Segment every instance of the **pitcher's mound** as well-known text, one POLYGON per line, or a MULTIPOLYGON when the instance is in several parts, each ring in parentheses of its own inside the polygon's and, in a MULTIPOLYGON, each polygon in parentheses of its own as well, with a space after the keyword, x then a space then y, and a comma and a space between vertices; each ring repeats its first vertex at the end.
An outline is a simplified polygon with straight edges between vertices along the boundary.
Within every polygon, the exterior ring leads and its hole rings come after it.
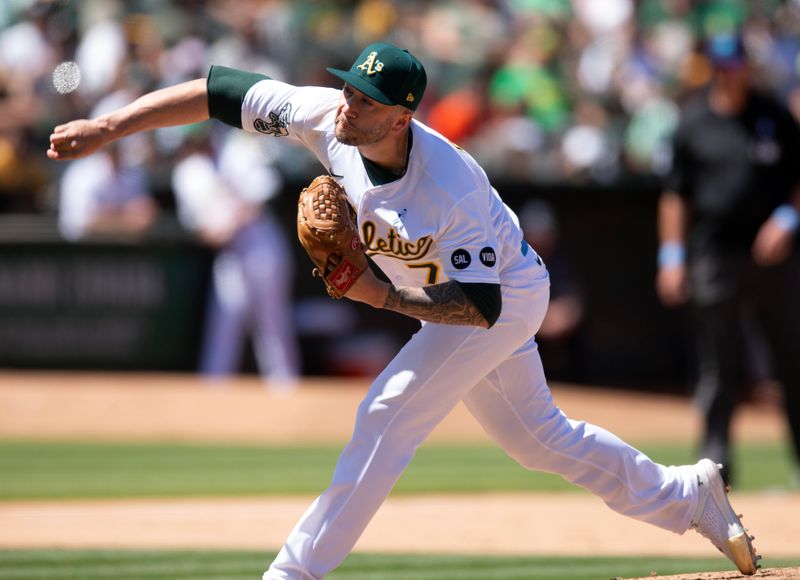
MULTIPOLYGON (((756 579, 767 578, 800 579, 800 567, 794 567, 790 568, 772 568, 759 570, 755 576, 743 576, 737 572, 709 572, 659 576, 654 574, 650 576, 632 579, 627 580, 722 580, 752 578, 756 579)), ((622 580, 620 577, 613 580, 622 580)))

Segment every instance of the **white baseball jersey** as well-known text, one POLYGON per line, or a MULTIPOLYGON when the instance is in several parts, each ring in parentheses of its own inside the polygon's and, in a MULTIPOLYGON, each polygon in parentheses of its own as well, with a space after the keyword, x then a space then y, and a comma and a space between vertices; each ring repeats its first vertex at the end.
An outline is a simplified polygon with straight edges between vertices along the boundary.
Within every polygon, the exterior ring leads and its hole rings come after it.
POLYGON ((343 561, 427 435, 461 400, 488 433, 511 457, 527 468, 555 473, 594 492, 616 511, 678 533, 688 529, 697 501, 697 474, 691 466, 664 467, 599 427, 567 418, 554 403, 548 388, 534 337, 544 317, 549 299, 549 278, 545 267, 523 240, 515 214, 505 206, 474 159, 419 122, 411 123, 412 141, 406 174, 384 185, 375 185, 356 147, 339 144, 334 135, 334 119, 339 100, 339 90, 292 86, 260 76, 212 69, 208 82, 210 115, 246 130, 295 139, 310 149, 345 189, 357 213, 361 237, 372 257, 395 284, 419 287, 452 279, 462 282, 501 284, 502 312, 492 328, 429 323, 417 331, 373 382, 357 412, 352 440, 342 452, 330 486, 311 504, 262 578, 266 580, 319 580, 343 561))
POLYGON ((523 283, 519 278, 527 252, 517 218, 491 186, 485 173, 469 155, 420 122, 412 121, 412 145, 406 172, 401 178, 384 185, 373 185, 357 148, 339 143, 333 134, 340 90, 317 87, 296 87, 276 80, 264 79, 255 84, 245 93, 241 107, 241 127, 248 131, 293 139, 309 148, 333 177, 343 186, 357 214, 359 231, 368 253, 395 285, 418 287, 450 280, 515 285, 523 283))

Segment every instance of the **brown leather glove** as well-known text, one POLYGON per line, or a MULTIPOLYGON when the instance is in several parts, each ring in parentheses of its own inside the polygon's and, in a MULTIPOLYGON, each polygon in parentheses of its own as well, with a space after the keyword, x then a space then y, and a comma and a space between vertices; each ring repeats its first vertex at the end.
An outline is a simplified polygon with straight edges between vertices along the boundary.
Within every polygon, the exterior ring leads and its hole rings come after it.
POLYGON ((315 178, 308 187, 304 188, 299 196, 297 223, 299 240, 316 267, 312 273, 322 278, 329 296, 338 299, 345 295, 351 287, 368 266, 367 260, 344 189, 331 176, 323 175, 315 178))

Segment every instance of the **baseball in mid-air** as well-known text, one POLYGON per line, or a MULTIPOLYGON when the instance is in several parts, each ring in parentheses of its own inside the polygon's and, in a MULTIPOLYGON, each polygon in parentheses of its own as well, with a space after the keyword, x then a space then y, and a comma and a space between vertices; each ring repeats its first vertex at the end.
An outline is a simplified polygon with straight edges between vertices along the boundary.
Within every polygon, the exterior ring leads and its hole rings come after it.
POLYGON ((66 61, 58 65, 53 72, 53 84, 58 93, 63 94, 71 93, 79 86, 81 79, 81 71, 79 66, 73 61, 66 61))

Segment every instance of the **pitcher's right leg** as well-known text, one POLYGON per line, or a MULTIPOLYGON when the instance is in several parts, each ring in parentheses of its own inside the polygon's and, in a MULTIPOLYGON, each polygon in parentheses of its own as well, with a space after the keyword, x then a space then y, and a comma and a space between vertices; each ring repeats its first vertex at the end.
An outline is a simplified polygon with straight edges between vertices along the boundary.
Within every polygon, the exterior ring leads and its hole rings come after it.
POLYGON ((724 485, 717 466, 707 459, 693 465, 667 467, 654 462, 647 456, 604 429, 588 423, 568 419, 556 406, 547 387, 535 343, 532 342, 480 382, 465 398, 466 405, 487 431, 514 458, 526 468, 556 473, 601 497, 611 508, 620 513, 680 534, 691 528, 696 529, 733 562, 743 574, 754 574, 758 560, 750 538, 728 502, 724 485))
POLYGON ((615 511, 678 533, 683 533, 689 526, 697 501, 697 478, 692 466, 666 467, 655 462, 608 431, 589 423, 568 419, 556 405, 548 388, 535 342, 531 342, 501 365, 471 390, 464 400, 467 407, 487 431, 510 456, 528 469, 555 473, 599 496, 615 511))

